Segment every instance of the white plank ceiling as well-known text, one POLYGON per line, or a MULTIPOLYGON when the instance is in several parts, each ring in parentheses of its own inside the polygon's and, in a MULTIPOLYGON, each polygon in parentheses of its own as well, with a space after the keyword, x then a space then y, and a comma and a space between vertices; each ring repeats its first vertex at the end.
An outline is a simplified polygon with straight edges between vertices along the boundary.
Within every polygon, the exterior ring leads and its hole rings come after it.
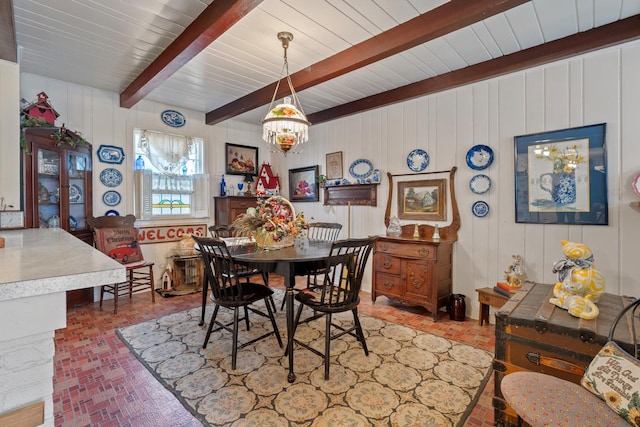
MULTIPOLYGON (((377 35, 448 2, 440 0, 265 0, 146 97, 151 100, 204 112, 211 111, 276 81, 281 75, 283 50, 275 35, 280 31, 290 31, 295 35, 288 52, 290 72, 295 72, 377 35)), ((17 41, 21 71, 119 93, 123 91, 212 1, 207 0, 13 0, 17 41)), ((534 0, 510 10, 313 87, 298 93, 305 112, 309 114, 444 73, 462 68, 632 16, 640 13, 640 0, 534 0)), ((258 123, 266 112, 266 106, 241 115, 239 119, 258 123)))

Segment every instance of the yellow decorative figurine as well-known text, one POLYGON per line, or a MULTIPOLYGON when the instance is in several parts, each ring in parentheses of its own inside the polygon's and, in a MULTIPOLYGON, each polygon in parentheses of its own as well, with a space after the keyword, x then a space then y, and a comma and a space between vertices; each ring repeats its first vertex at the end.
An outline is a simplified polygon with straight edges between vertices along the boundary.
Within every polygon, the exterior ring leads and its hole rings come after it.
POLYGON ((561 240, 564 259, 558 261, 554 264, 553 272, 557 273, 558 281, 553 289, 554 297, 549 301, 557 306, 567 310, 572 316, 584 319, 595 319, 599 314, 599 310, 596 304, 605 291, 605 279, 599 270, 595 267, 592 253, 585 244, 561 240))

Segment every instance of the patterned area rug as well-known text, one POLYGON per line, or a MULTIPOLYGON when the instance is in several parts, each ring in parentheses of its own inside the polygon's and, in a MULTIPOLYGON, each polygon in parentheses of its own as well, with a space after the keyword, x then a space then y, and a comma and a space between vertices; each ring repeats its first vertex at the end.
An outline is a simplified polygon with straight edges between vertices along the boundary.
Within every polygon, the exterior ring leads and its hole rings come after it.
MULTIPOLYGON (((223 426, 462 426, 489 377, 492 355, 488 352, 403 326, 360 314, 370 354, 367 358, 359 344, 352 336, 344 336, 331 342, 332 361, 329 381, 324 381, 324 366, 322 358, 301 347, 295 349, 295 371, 298 379, 293 384, 287 383, 288 361, 274 337, 269 337, 238 351, 237 370, 231 370, 231 333, 224 331, 214 332, 206 349, 202 349, 207 324, 198 327, 200 308, 119 329, 117 333, 130 349, 164 386, 172 392, 204 425, 223 426)), ((295 338, 303 342, 310 342, 320 350, 324 347, 324 318, 299 326, 295 338)), ((241 322, 240 344, 271 329, 268 319, 250 313, 251 329, 248 333, 241 322)), ((285 312, 278 311, 277 322, 286 345, 285 312)), ((337 317, 338 322, 351 324, 352 315, 348 313, 337 317)), ((217 317, 231 321, 231 312, 221 309, 217 317)), ((282 297, 282 291, 276 291, 276 305, 282 297)), ((212 307, 208 306, 206 320, 210 319, 212 307)))

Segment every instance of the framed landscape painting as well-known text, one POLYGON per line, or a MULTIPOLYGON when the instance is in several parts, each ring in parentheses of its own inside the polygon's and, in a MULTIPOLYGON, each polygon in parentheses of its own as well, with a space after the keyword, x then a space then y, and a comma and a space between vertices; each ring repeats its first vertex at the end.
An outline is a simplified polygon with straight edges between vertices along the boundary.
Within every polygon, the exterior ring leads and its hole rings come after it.
POLYGON ((398 218, 403 219, 427 221, 441 221, 446 220, 446 179, 433 179, 427 180, 398 182, 398 218))

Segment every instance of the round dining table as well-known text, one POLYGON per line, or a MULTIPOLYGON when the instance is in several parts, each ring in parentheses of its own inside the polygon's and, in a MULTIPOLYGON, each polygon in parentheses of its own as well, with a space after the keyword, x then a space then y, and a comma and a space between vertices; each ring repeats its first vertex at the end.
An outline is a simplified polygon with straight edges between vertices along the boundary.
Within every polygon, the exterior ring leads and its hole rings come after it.
MULTIPOLYGON (((293 333, 294 315, 294 298, 295 276, 302 276, 317 268, 319 262, 324 262, 329 256, 332 244, 331 242, 313 240, 303 249, 298 249, 294 246, 274 250, 258 248, 254 245, 228 245, 229 250, 234 261, 242 263, 264 272, 277 274, 284 277, 286 308, 287 338, 287 353, 289 360, 289 367, 288 380, 291 384, 296 378, 294 371, 293 333)), ((202 312, 200 325, 204 324, 204 319, 208 289, 208 284, 206 279, 203 284, 202 312)))

